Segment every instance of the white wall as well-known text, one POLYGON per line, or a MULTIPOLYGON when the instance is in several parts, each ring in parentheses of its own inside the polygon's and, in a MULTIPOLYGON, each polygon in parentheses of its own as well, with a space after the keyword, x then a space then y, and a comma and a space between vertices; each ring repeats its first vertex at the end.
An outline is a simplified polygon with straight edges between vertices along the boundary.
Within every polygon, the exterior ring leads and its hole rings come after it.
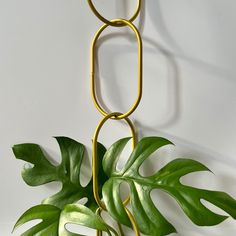
MULTIPOLYGON (((164 157, 159 158, 160 163, 180 156, 191 157, 206 164, 215 172, 216 176, 204 173, 191 176, 191 184, 226 191, 236 198, 236 50, 235 43, 236 39, 235 14, 236 4, 234 0, 225 1, 221 0, 146 0, 141 19, 135 21, 142 33, 144 44, 144 88, 143 99, 139 107, 132 117, 136 122, 140 135, 161 135, 177 143, 175 149, 171 148, 162 152, 164 157)), ((23 163, 14 159, 11 147, 14 143, 31 142, 39 143, 57 158, 59 158, 59 150, 52 136, 63 135, 76 139, 85 144, 91 149, 91 138, 101 116, 94 107, 89 92, 89 49, 91 40, 101 23, 91 12, 85 0, 0 0, 0 111, 0 184, 1 188, 0 201, 0 235, 8 236, 15 221, 24 211, 55 191, 56 187, 52 184, 32 189, 24 184, 19 174, 23 163)), ((120 28, 106 31, 115 34, 114 39, 105 39, 99 50, 100 66, 100 81, 103 102, 114 111, 126 111, 135 98, 137 72, 136 45, 130 35, 125 38, 120 33, 129 31, 120 28)), ((230 218, 219 226, 208 228, 199 228, 191 223, 173 201, 168 200, 169 209, 165 204, 165 195, 153 193, 154 197, 160 204, 161 210, 176 227, 181 236, 195 236, 206 235, 210 236, 235 235, 236 229, 236 222, 230 218)), ((135 1, 112 1, 94 1, 104 15, 112 18, 116 16, 123 17, 130 15, 135 5, 135 1)), ((100 140, 109 146, 116 138, 130 135, 125 125, 118 122, 109 122, 102 132, 100 140)), ((155 164, 145 163, 144 172, 150 172, 155 164)), ((19 235, 22 230, 18 230, 15 235, 19 235)))

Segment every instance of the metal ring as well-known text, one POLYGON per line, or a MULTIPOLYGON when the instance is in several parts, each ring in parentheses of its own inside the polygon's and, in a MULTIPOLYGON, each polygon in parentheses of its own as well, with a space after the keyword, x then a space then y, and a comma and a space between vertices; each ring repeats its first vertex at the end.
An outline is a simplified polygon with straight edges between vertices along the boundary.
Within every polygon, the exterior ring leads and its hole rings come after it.
MULTIPOLYGON (((129 218, 133 229, 135 233, 135 236, 140 236, 140 234, 138 226, 135 220, 133 215, 132 214, 127 207, 126 209, 125 207, 125 210, 129 218)), ((102 231, 98 230, 96 232, 96 236, 101 236, 103 235, 102 231)), ((99 207, 96 211, 96 214, 101 215, 101 213, 102 209, 100 208, 99 207)))
MULTIPOLYGON (((98 209, 97 207, 96 214, 100 216, 101 216, 102 209, 99 207, 98 209)), ((96 230, 96 236, 103 236, 103 235, 102 231, 98 230, 96 230)))
POLYGON ((138 227, 133 215, 131 213, 128 208, 125 208, 127 214, 129 218, 132 225, 132 227, 135 233, 135 236, 140 236, 139 228, 138 227))
MULTIPOLYGON (((143 51, 142 40, 139 32, 137 28, 130 22, 126 20, 122 19, 114 19, 116 20, 112 20, 112 22, 121 22, 125 24, 131 28, 134 32, 136 36, 138 44, 138 94, 135 102, 129 111, 117 117, 113 117, 113 119, 122 119, 127 117, 131 114, 132 114, 139 104, 142 96, 142 86, 143 74, 142 76, 143 70, 143 60, 142 55, 143 51)), ((105 111, 99 103, 96 95, 95 76, 96 70, 95 72, 96 52, 96 44, 99 37, 104 30, 109 26, 108 24, 104 24, 97 32, 93 40, 91 48, 91 90, 92 98, 96 107, 101 114, 105 116, 107 116, 109 113, 105 111)))
MULTIPOLYGON (((105 18, 98 12, 93 3, 92 0, 87 0, 90 7, 94 14, 102 21, 106 24, 111 26, 120 27, 125 25, 124 23, 120 22, 114 22, 111 20, 109 20, 105 18)), ((141 0, 138 0, 136 9, 134 14, 133 15, 128 21, 133 22, 137 17, 140 11, 141 7, 141 0)))
MULTIPOLYGON (((97 175, 98 175, 97 156, 97 142, 99 133, 102 127, 107 120, 113 117, 122 115, 122 113, 114 112, 115 113, 111 113, 104 117, 97 127, 94 134, 93 141, 92 158, 92 162, 93 188, 94 197, 98 205, 102 210, 106 210, 106 207, 103 201, 100 199, 98 191, 98 180, 97 175)), ((130 128, 132 137, 132 145, 134 149, 136 142, 135 126, 134 128, 134 126, 130 119, 126 117, 125 119, 130 128)), ((127 205, 129 201, 129 198, 128 198, 124 201, 124 205, 127 205)))

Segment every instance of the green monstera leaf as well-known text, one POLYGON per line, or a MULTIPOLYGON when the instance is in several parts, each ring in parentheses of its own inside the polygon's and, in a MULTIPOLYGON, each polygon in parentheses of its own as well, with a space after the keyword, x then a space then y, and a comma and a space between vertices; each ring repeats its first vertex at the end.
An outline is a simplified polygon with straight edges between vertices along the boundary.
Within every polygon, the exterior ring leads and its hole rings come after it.
POLYGON ((196 161, 188 159, 177 159, 172 161, 152 176, 144 177, 139 174, 139 169, 143 162, 154 152, 161 147, 172 143, 164 138, 156 137, 146 137, 141 140, 131 154, 126 164, 121 171, 116 171, 116 165, 120 154, 130 138, 121 139, 111 146, 106 153, 103 160, 103 168, 110 179, 104 184, 103 191, 103 198, 108 211, 112 217, 122 224, 130 226, 130 222, 123 205, 120 195, 120 187, 121 183, 126 182, 130 188, 130 202, 134 217, 141 232, 147 235, 154 236, 158 236, 167 235, 176 231, 174 227, 169 223, 156 207, 151 199, 150 194, 153 189, 160 189, 171 195, 178 203, 188 217, 197 225, 206 226, 215 225, 225 220, 227 216, 217 214, 211 211, 201 203, 201 199, 205 200, 213 204, 222 209, 234 218, 236 218, 236 201, 226 193, 201 189, 183 185, 180 181, 181 177, 187 174, 198 171, 208 171, 209 169, 202 164, 196 161))
POLYGON ((30 236, 34 235, 41 236, 83 236, 83 235, 70 232, 65 228, 66 224, 75 224, 88 227, 89 228, 95 229, 106 232, 110 235, 112 231, 116 235, 117 235, 116 231, 104 222, 103 219, 88 208, 82 205, 76 204, 69 204, 62 210, 52 205, 40 205, 33 207, 24 213, 19 219, 14 226, 14 230, 24 224, 33 220, 40 220, 42 221, 25 232, 20 236, 30 236))
POLYGON ((61 215, 61 217, 59 227, 59 236, 63 236, 80 235, 78 234, 71 234, 65 227, 66 224, 75 224, 85 226, 89 228, 94 229, 108 233, 108 235, 112 236, 111 231, 114 235, 118 236, 117 232, 111 227, 105 223, 103 219, 88 208, 82 205, 74 204, 70 204, 65 207, 61 215))
POLYGON ((43 235, 58 236, 59 221, 61 212, 61 209, 51 205, 39 205, 31 208, 24 213, 18 220, 15 225, 13 230, 23 225, 24 224, 33 220, 42 220, 42 221, 28 230, 22 234, 20 235, 22 236, 43 235))
MULTIPOLYGON (((23 160, 33 165, 33 167, 22 169, 22 177, 27 184, 31 186, 37 186, 54 181, 62 182, 62 187, 59 192, 43 201, 44 204, 50 204, 62 209, 67 204, 74 203, 83 198, 87 198, 88 200, 86 206, 94 210, 98 207, 93 197, 92 186, 92 179, 85 187, 80 184, 80 176, 81 166, 85 150, 84 145, 72 139, 65 137, 55 137, 60 147, 62 159, 60 164, 56 166, 49 161, 48 158, 39 145, 30 143, 14 145, 13 147, 13 151, 16 158, 23 160)), ((99 165, 102 166, 102 159, 106 150, 102 144, 98 144, 98 153, 99 165)), ((99 183, 101 187, 106 180, 108 179, 102 168, 99 168, 99 183)))

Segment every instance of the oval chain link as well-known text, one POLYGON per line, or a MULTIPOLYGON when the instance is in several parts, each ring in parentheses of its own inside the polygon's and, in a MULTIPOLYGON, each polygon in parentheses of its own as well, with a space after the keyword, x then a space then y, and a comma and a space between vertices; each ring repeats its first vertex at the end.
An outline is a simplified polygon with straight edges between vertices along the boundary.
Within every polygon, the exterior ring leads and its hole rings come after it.
MULTIPOLYGON (((133 113, 138 106, 140 102, 142 95, 142 80, 143 68, 142 70, 143 58, 142 53, 143 51, 142 40, 139 32, 137 28, 130 22, 126 20, 122 19, 114 19, 116 20, 112 20, 112 22, 121 22, 123 23, 133 30, 134 34, 135 33, 138 44, 138 94, 135 102, 129 111, 117 117, 113 117, 113 119, 123 119, 127 117, 133 113)), ((96 69, 96 60, 97 56, 96 49, 97 40, 98 40, 102 32, 109 26, 108 24, 104 24, 97 32, 92 42, 91 51, 91 92, 94 104, 98 110, 103 116, 107 116, 109 113, 105 111, 99 103, 98 100, 96 93, 96 85, 95 81, 96 69)))
MULTIPOLYGON (((133 15, 129 20, 123 19, 119 19, 109 20, 104 17, 98 12, 93 3, 92 0, 87 0, 90 7, 93 12, 101 21, 105 23, 97 32, 93 40, 91 48, 91 90, 92 98, 97 109, 104 117, 98 125, 94 134, 93 140, 92 159, 93 185, 93 189, 94 197, 99 207, 97 212, 100 216, 101 211, 106 209, 104 202, 100 198, 98 188, 98 171, 97 150, 97 146, 98 136, 101 129, 107 120, 112 119, 117 119, 115 120, 124 119, 129 126, 131 131, 133 148, 135 147, 136 141, 136 137, 135 128, 128 116, 132 114, 138 106, 140 102, 142 95, 142 89, 143 59, 143 52, 142 39, 140 34, 138 30, 132 22, 136 19, 140 12, 141 8, 141 0, 137 0, 137 4, 136 9, 133 15), (130 110, 125 113, 116 112, 110 113, 106 112, 99 103, 97 97, 96 92, 95 73, 96 51, 96 44, 101 34, 108 26, 112 26, 117 27, 127 26, 132 29, 136 36, 138 44, 138 94, 136 100, 130 110)), ((130 220, 131 224, 136 236, 140 236, 139 229, 135 220, 132 214, 126 206, 125 208, 126 212, 130 220)), ((129 202, 129 197, 123 202, 125 207, 129 202)), ((102 232, 98 230, 96 236, 102 236, 102 232)))
MULTIPOLYGON (((106 210, 106 206, 105 205, 102 201, 99 196, 98 184, 98 180, 97 176, 98 172, 97 159, 97 146, 98 136, 100 132, 101 129, 107 120, 108 120, 112 117, 114 117, 120 115, 121 115, 121 113, 115 112, 113 113, 111 113, 104 117, 97 127, 93 138, 93 146, 92 150, 93 150, 92 157, 92 161, 93 181, 93 189, 94 197, 98 205, 102 210, 106 210)), ((126 121, 130 128, 132 139, 132 145, 134 149, 136 142, 136 137, 135 128, 133 124, 130 119, 126 117, 126 118, 123 119, 126 121)), ((124 205, 125 205, 129 202, 129 198, 125 200, 124 205)))

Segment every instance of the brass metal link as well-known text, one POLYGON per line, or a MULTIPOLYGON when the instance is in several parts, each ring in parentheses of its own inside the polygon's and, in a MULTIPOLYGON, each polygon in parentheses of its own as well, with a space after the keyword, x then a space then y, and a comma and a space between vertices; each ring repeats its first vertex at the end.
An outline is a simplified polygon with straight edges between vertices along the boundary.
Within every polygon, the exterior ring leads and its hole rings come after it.
MULTIPOLYGON (((127 214, 130 220, 131 224, 136 236, 140 236, 140 234, 139 229, 135 220, 132 214, 129 210, 128 208, 125 208, 127 214)), ((103 235, 102 231, 98 230, 97 229, 96 236, 101 236, 103 235)), ((96 212, 99 216, 101 216, 101 212, 102 212, 101 208, 98 208, 96 212)))
MULTIPOLYGON (((109 20, 104 17, 98 12, 93 3, 92 0, 87 0, 90 7, 94 14, 103 22, 108 25, 118 27, 124 26, 126 25, 122 22, 115 22, 111 20, 109 20)), ((138 0, 137 3, 137 5, 134 13, 132 17, 128 20, 129 22, 133 22, 137 17, 139 14, 141 7, 141 0, 138 0)))
MULTIPOLYGON (((129 111, 119 116, 115 117, 112 118, 115 119, 123 119, 127 117, 133 113, 139 104, 142 96, 142 90, 143 64, 143 51, 142 40, 139 32, 137 28, 131 22, 124 19, 114 19, 116 20, 112 20, 112 22, 118 22, 122 23, 126 25, 133 30, 134 34, 135 33, 138 44, 138 92, 136 100, 133 105, 129 111)), ((93 101, 95 105, 98 110, 103 116, 107 116, 109 113, 103 109, 101 105, 99 103, 96 93, 96 84, 95 80, 96 68, 96 55, 97 57, 96 48, 97 40, 98 40, 102 32, 109 26, 108 24, 104 24, 97 32, 92 42, 91 51, 91 92, 93 101)))
POLYGON ((129 210, 128 208, 125 208, 127 214, 129 218, 132 225, 132 227, 134 231, 136 236, 140 236, 140 234, 138 226, 133 216, 129 210))
MULTIPOLYGON (((104 117, 97 127, 93 138, 93 145, 92 162, 93 188, 94 197, 98 205, 102 210, 106 210, 106 207, 104 203, 100 198, 98 188, 98 169, 97 162, 98 164, 97 157, 97 146, 98 136, 101 129, 107 120, 108 120, 112 117, 114 117, 120 115, 121 115, 121 113, 115 112, 113 113, 111 113, 104 117)), ((130 119, 126 118, 124 118, 130 128, 132 139, 132 145, 134 149, 136 142, 136 137, 135 128, 133 124, 130 119)), ((127 205, 128 201, 129 203, 129 198, 125 200, 124 205, 127 205)))
MULTIPOLYGON (((96 210, 96 214, 100 216, 101 216, 102 209, 100 207, 96 210)), ((102 236, 102 231, 98 230, 96 232, 96 236, 102 236)))

